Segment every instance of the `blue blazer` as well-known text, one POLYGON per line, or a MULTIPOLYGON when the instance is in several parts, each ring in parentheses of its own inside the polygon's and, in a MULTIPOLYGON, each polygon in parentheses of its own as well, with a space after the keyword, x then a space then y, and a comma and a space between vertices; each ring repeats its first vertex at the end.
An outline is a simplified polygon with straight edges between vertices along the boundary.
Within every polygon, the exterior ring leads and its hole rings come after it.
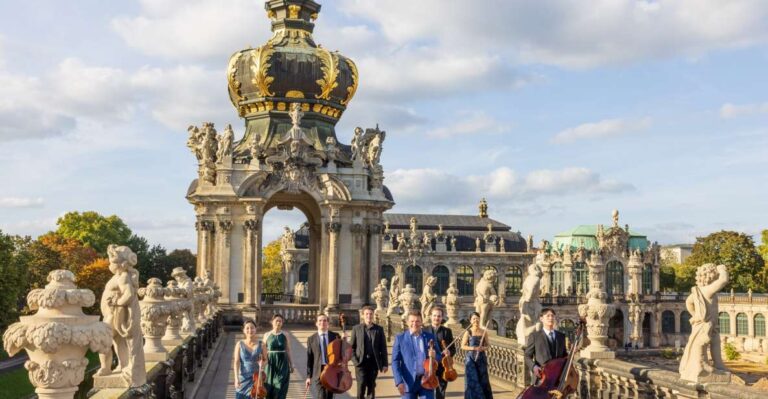
MULTIPOLYGON (((412 392, 414 388, 420 387, 420 381, 415 381, 416 370, 414 369, 416 361, 419 357, 413 350, 410 341, 410 331, 406 331, 397 335, 392 350, 392 369, 396 386, 404 382, 406 388, 406 392, 412 392)), ((428 358, 428 345, 431 339, 435 342, 436 360, 440 365, 441 353, 437 348, 437 342, 435 336, 429 332, 421 331, 421 337, 424 348, 424 353, 428 358)))

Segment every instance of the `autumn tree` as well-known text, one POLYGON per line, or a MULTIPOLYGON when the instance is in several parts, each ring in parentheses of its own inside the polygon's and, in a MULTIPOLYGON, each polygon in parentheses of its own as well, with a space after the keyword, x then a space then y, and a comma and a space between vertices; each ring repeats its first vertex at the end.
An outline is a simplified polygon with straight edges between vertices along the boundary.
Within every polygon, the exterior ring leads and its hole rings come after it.
POLYGON ((766 288, 761 279, 764 266, 764 261, 758 252, 751 236, 741 233, 730 231, 720 231, 707 236, 697 238, 691 253, 684 263, 683 277, 689 280, 695 277, 696 268, 706 263, 723 264, 729 267, 730 281, 726 289, 731 288, 738 292, 745 292, 750 288, 758 292, 765 292, 766 288))
POLYGON ((57 220, 57 228, 56 233, 68 238, 73 238, 94 249, 102 256, 106 256, 106 249, 109 244, 126 245, 133 234, 126 224, 118 216, 114 215, 105 217, 94 211, 87 211, 82 213, 76 211, 68 212, 57 220))
POLYGON ((54 232, 50 232, 38 237, 37 241, 42 245, 47 247, 59 254, 60 268, 69 270, 76 274, 83 267, 91 263, 98 258, 98 254, 95 249, 85 245, 76 239, 65 237, 54 232))
POLYGON ((94 292, 96 299, 96 303, 91 307, 83 309, 87 314, 100 314, 100 302, 106 282, 114 275, 109 269, 109 261, 103 258, 99 258, 82 268, 76 275, 76 283, 79 288, 87 288, 94 292))
POLYGON ((262 284, 264 293, 279 293, 283 292, 283 281, 282 262, 280 254, 280 239, 271 242, 263 248, 262 269, 262 284))

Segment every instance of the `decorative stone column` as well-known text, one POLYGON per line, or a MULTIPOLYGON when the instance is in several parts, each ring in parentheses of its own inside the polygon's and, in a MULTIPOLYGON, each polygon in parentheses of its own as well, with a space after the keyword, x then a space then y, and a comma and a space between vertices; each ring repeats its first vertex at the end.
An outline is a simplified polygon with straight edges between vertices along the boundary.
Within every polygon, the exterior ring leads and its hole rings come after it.
POLYGON ((212 239, 215 228, 214 222, 209 220, 201 220, 196 225, 200 239, 198 258, 197 264, 196 275, 202 275, 203 270, 210 270, 211 266, 210 261, 212 257, 211 255, 212 249, 212 239))
POLYGON ((383 226, 379 224, 370 224, 368 227, 368 255, 369 287, 376 287, 380 275, 381 261, 380 254, 381 256, 381 245, 382 239, 381 234, 383 230, 383 226))
POLYGON ((587 295, 588 300, 587 304, 579 305, 579 314, 582 318, 586 318, 588 337, 590 340, 590 345, 581 351, 581 356, 592 359, 611 359, 615 357, 615 353, 606 346, 609 321, 615 312, 614 306, 606 303, 606 297, 604 275, 604 265, 601 257, 597 252, 593 252, 588 263, 590 275, 590 290, 587 295))
POLYGON ((338 307, 338 240, 338 236, 341 229, 341 223, 335 222, 327 222, 326 228, 329 235, 328 262, 329 281, 328 292, 328 304, 326 308, 326 313, 330 313, 330 311, 335 311, 338 307))
POLYGON ((256 301, 254 290, 255 284, 255 271, 257 251, 257 240, 259 225, 258 219, 249 219, 244 222, 243 226, 245 234, 245 239, 243 253, 244 253, 243 268, 243 280, 242 284, 244 295, 244 300, 247 305, 255 307, 256 301))
POLYGON ((563 291, 560 295, 568 296, 572 295, 573 289, 573 267, 572 258, 569 244, 563 254, 563 260, 562 265, 564 270, 563 277, 563 291))
POLYGON ((3 335, 4 348, 11 357, 24 348, 30 357, 23 366, 29 371, 29 379, 40 399, 64 399, 73 398, 84 375, 88 360, 85 355, 87 349, 104 354, 112 351, 112 328, 107 324, 99 321, 99 316, 83 314, 82 307, 92 306, 96 300, 92 291, 87 289, 78 289, 74 283, 75 276, 72 272, 65 270, 54 270, 48 274, 48 283, 45 288, 32 290, 26 297, 30 310, 38 310, 34 316, 20 316, 20 321, 11 325, 3 335))
POLYGON ((173 303, 170 303, 165 300, 165 288, 163 288, 161 280, 157 278, 149 278, 147 287, 139 288, 139 295, 144 297, 140 303, 141 309, 141 327, 145 338, 144 349, 146 361, 163 361, 167 360, 167 351, 162 344, 162 338, 165 333, 168 319, 173 310, 173 303))
MULTIPOLYGON (((501 269, 497 277, 498 279, 498 285, 497 294, 499 298, 499 302, 500 306, 505 306, 506 302, 506 273, 507 267, 501 269)), ((510 267, 515 267, 513 266, 507 266, 510 267)))
POLYGON ((652 293, 656 294, 654 293, 660 292, 660 266, 658 263, 654 263, 652 267, 652 293))
POLYGON ((643 316, 642 307, 639 302, 635 301, 629 303, 628 310, 628 319, 631 325, 630 338, 633 346, 638 345, 642 346, 642 324, 643 316))
MULTIPOLYGON (((221 233, 216 235, 217 247, 216 255, 214 259, 214 271, 215 281, 223 281, 226 277, 228 280, 229 273, 231 250, 231 242, 233 222, 228 219, 224 219, 218 221, 218 231, 221 233)), ((203 276, 204 274, 199 274, 196 276, 203 276)))
POLYGON ((351 255, 352 265, 360 265, 360 267, 352 267, 352 280, 351 282, 352 288, 351 292, 352 296, 352 303, 360 305, 363 300, 367 298, 366 292, 368 291, 367 284, 367 268, 364 261, 367 254, 367 247, 366 249, 367 240, 365 240, 367 227, 359 223, 349 224, 349 228, 352 238, 352 253, 351 255))
POLYGON ((545 260, 545 254, 542 249, 537 255, 536 260, 542 272, 541 287, 541 291, 542 295, 547 296, 552 296, 552 267, 551 263, 545 260))
POLYGON ((626 292, 626 296, 627 300, 632 300, 632 298, 641 298, 642 286, 641 288, 642 280, 642 271, 644 266, 642 262, 642 257, 638 250, 630 255, 628 263, 628 272, 629 288, 626 292))
POLYGON ((175 280, 169 280, 166 285, 165 296, 165 300, 173 305, 172 310, 168 317, 166 330, 165 334, 162 338, 162 343, 167 346, 173 347, 179 345, 183 342, 183 338, 180 333, 182 325, 182 318, 184 313, 189 311, 191 307, 190 303, 186 295, 187 293, 185 289, 179 287, 175 280))

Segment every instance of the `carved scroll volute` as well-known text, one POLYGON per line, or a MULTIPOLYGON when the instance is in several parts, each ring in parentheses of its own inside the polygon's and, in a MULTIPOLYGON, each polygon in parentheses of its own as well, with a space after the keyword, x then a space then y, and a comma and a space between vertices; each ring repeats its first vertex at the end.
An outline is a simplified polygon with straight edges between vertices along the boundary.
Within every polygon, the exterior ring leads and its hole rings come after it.
POLYGON ((94 293, 87 289, 78 289, 74 283, 75 274, 66 270, 54 270, 48 274, 48 283, 45 288, 32 290, 28 295, 27 299, 30 309, 39 311, 34 315, 21 317, 19 322, 12 324, 3 335, 4 349, 12 356, 23 349, 27 351, 30 359, 24 364, 29 373, 29 378, 39 398, 60 398, 73 397, 79 384, 84 379, 85 366, 89 363, 85 357, 86 350, 102 353, 111 352, 112 332, 109 325, 99 321, 99 316, 84 315, 81 307, 91 307, 95 301, 94 293))

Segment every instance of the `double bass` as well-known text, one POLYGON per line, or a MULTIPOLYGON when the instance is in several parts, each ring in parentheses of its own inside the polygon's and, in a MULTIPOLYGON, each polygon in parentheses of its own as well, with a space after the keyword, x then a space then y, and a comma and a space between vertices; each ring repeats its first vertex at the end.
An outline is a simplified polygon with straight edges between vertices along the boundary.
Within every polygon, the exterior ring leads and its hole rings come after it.
POLYGON ((582 320, 577 329, 575 341, 568 356, 559 358, 552 359, 543 365, 537 384, 527 387, 516 399, 559 399, 568 395, 576 391, 578 380, 578 375, 576 371, 573 367, 574 356, 579 350, 584 337, 585 324, 582 320))
POLYGON ((342 328, 342 336, 338 337, 327 346, 327 364, 320 376, 320 382, 326 391, 338 394, 347 392, 352 387, 353 381, 351 373, 348 367, 348 363, 352 356, 352 348, 346 341, 345 318, 343 313, 338 317, 342 328))
POLYGON ((431 390, 435 390, 439 385, 439 381, 437 376, 438 366, 437 362, 431 354, 434 348, 434 341, 430 339, 428 352, 430 352, 429 358, 424 360, 423 367, 425 372, 421 380, 421 385, 424 389, 431 390))
MULTIPOLYGON (((455 381, 458 377, 458 373, 453 366, 453 358, 450 354, 445 356, 441 359, 441 363, 443 367, 443 372, 441 377, 444 381, 451 382, 455 381)), ((441 343, 444 350, 448 349, 445 340, 442 340, 441 343)))

